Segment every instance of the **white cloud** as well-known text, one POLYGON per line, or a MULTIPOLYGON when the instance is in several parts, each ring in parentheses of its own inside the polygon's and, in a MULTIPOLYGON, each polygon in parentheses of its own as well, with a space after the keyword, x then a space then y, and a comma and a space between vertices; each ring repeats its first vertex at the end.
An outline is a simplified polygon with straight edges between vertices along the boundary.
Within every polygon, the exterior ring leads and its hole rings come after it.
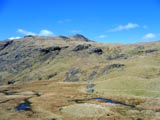
POLYGON ((39 31, 41 32, 37 33, 36 33, 22 29, 18 29, 17 31, 22 34, 25 35, 33 35, 46 36, 53 36, 54 35, 52 31, 45 29, 39 31))
POLYGON ((39 36, 53 36, 54 35, 53 32, 45 29, 43 31, 42 29, 39 33, 39 36))
POLYGON ((129 23, 125 25, 120 25, 108 31, 111 32, 116 32, 126 30, 132 29, 140 27, 138 24, 134 23, 129 23))
POLYGON ((27 31, 23 29, 19 29, 16 31, 24 35, 37 35, 33 32, 27 31))
POLYGON ((17 37, 19 36, 15 37, 12 37, 8 38, 9 40, 20 39, 22 37, 17 37))
POLYGON ((104 35, 99 35, 98 38, 106 38, 108 36, 104 35))
POLYGON ((149 33, 145 35, 141 38, 146 39, 151 39, 156 37, 156 34, 150 33, 149 33))

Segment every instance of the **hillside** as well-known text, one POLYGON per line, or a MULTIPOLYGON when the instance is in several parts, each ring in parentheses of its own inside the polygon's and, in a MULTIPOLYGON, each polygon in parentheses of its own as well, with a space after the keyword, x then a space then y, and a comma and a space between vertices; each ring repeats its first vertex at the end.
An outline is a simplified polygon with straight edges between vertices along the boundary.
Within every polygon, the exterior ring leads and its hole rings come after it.
POLYGON ((160 41, 132 44, 103 44, 94 42, 83 36, 83 35, 78 34, 70 37, 63 36, 51 37, 27 36, 20 39, 0 41, 0 110, 0 120, 11 120, 12 117, 17 120, 24 117, 28 120, 55 120, 59 119, 74 120, 79 120, 83 119, 90 120, 113 120, 143 120, 160 119, 160 104, 159 106, 160 95, 160 41), (22 102, 27 99, 31 104, 31 112, 26 111, 22 114, 18 113, 14 108, 22 101, 22 102), (88 101, 85 99, 101 97, 110 99, 114 101, 118 101, 118 105, 106 105, 102 101, 88 101), (134 105, 135 109, 128 107, 119 105, 122 103, 125 105, 134 105), (85 109, 90 112, 87 114, 81 109, 85 109), (83 103, 81 104, 75 103, 78 101, 83 103), (13 115, 18 114, 17 117, 13 115), (46 100, 48 102, 44 104, 46 100), (54 117, 56 119, 50 119, 54 117))

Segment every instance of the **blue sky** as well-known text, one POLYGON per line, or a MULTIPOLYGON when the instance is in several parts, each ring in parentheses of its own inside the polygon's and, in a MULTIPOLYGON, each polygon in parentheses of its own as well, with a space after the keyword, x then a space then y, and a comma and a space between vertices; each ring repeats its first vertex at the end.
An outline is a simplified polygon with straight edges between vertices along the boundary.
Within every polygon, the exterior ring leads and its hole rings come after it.
POLYGON ((160 21, 160 0, 0 0, 0 40, 18 38, 30 34, 44 36, 49 36, 64 35, 68 36, 73 35, 78 33, 82 34, 91 39, 100 42, 108 43, 108 42, 131 43, 139 42, 148 41, 160 40, 160 29, 159 25, 160 21))

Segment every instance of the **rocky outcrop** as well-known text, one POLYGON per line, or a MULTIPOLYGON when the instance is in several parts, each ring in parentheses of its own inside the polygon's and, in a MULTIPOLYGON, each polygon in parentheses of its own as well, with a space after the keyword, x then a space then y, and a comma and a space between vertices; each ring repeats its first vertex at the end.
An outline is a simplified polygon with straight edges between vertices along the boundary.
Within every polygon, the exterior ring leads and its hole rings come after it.
POLYGON ((149 54, 150 53, 154 53, 158 51, 158 49, 149 49, 144 52, 149 54))
POLYGON ((73 51, 79 51, 87 49, 92 45, 78 45, 71 50, 73 51))
POLYGON ((5 48, 13 43, 13 41, 3 41, 1 42, 0 40, 0 50, 6 49, 5 48))
POLYGON ((112 70, 116 70, 124 67, 126 65, 122 64, 116 63, 118 64, 114 64, 108 65, 103 69, 101 73, 104 74, 106 74, 112 71, 112 70))
POLYGON ((65 81, 68 82, 76 82, 80 81, 80 80, 77 75, 79 72, 80 74, 80 69, 76 68, 71 68, 66 74, 66 76, 65 81))
POLYGON ((88 80, 92 80, 98 76, 97 72, 94 71, 89 75, 88 80))
POLYGON ((91 48, 89 52, 91 54, 95 53, 96 54, 100 55, 103 54, 103 50, 101 48, 97 47, 93 48, 91 48))
POLYGON ((61 47, 57 46, 51 46, 53 47, 44 48, 40 50, 40 52, 46 54, 53 51, 60 51, 61 49, 61 47))
POLYGON ((128 55, 126 54, 112 54, 114 55, 109 55, 107 56, 107 60, 111 60, 120 59, 127 59, 128 57, 128 55))

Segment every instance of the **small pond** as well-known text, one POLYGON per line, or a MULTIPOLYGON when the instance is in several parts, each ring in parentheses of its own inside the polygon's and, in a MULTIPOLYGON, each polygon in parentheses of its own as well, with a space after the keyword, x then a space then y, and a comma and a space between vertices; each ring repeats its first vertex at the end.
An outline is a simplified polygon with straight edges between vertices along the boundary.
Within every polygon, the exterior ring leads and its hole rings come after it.
POLYGON ((123 102, 116 101, 109 99, 99 97, 97 98, 82 99, 79 99, 71 100, 72 102, 81 103, 85 103, 87 101, 99 101, 107 103, 116 104, 125 106, 135 108, 135 106, 133 105, 122 103, 123 102))
POLYGON ((24 111, 25 110, 27 111, 31 110, 30 105, 31 103, 29 101, 25 100, 24 103, 19 104, 16 108, 16 110, 20 111, 24 111))
POLYGON ((109 99, 98 97, 100 98, 90 98, 86 100, 93 100, 100 101, 113 104, 117 104, 130 107, 136 107, 133 105, 131 105, 123 103, 109 99))

